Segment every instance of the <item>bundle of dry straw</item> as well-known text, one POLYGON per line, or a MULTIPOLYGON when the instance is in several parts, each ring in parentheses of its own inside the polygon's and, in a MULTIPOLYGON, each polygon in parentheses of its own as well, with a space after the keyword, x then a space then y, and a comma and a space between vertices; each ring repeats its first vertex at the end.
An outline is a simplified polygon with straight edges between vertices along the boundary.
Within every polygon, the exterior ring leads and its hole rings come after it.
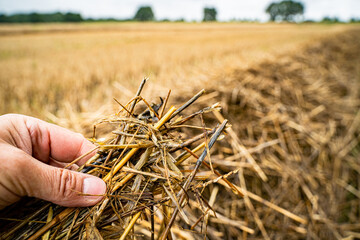
MULTIPOLYGON (((146 82, 146 78, 141 84, 135 97, 128 102, 125 106, 118 102, 121 107, 120 111, 112 116, 100 120, 94 127, 94 135, 93 140, 97 146, 98 152, 91 158, 78 171, 101 177, 107 184, 107 192, 102 201, 92 208, 66 208, 38 200, 31 204, 36 210, 27 215, 24 220, 13 226, 3 235, 1 239, 39 239, 76 239, 80 238, 93 239, 131 239, 135 236, 146 236, 152 239, 171 239, 171 234, 184 237, 190 233, 180 229, 174 223, 178 216, 189 226, 187 231, 201 232, 200 222, 204 222, 210 213, 215 214, 211 207, 211 203, 203 197, 201 192, 212 182, 203 185, 203 180, 208 179, 210 175, 223 176, 208 163, 209 152, 226 127, 227 120, 223 120, 221 124, 211 128, 206 127, 202 115, 220 110, 218 104, 202 109, 185 117, 178 115, 188 107, 205 92, 202 90, 179 108, 171 107, 165 112, 170 92, 164 101, 159 104, 150 105, 140 94, 146 82), (96 128, 105 126, 106 130, 114 128, 105 139, 96 140, 96 128), (190 213, 184 206, 191 204, 196 200, 201 211, 190 213), (134 232, 134 226, 140 217, 143 230, 134 232), (192 129, 192 133, 200 132, 194 136, 183 139, 187 134, 182 129, 192 129), (147 108, 140 114, 136 114, 137 106, 141 104, 147 108), (192 125, 196 119, 200 120, 201 126, 192 125), (197 161, 186 161, 191 157, 197 161), (197 146, 190 150, 193 145, 197 146), (198 152, 203 152, 198 156, 198 152)), ((244 195, 226 179, 225 183, 239 195, 244 195)), ((86 154, 69 164, 73 164, 85 156, 86 154)), ((247 227, 242 227, 251 232, 247 227)))

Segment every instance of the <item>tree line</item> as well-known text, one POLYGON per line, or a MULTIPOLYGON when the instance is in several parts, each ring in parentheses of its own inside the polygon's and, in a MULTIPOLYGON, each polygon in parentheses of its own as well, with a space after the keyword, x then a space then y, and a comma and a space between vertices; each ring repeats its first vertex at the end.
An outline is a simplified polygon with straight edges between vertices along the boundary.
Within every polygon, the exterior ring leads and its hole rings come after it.
MULTIPOLYGON (((70 12, 66 13, 57 12, 53 13, 36 13, 5 15, 7 14, 0 14, 0 23, 29 23, 62 22, 107 21, 157 21, 151 6, 140 6, 132 19, 125 19, 105 18, 101 19, 84 18, 78 13, 74 13, 70 12)), ((264 11, 269 15, 270 21, 303 22, 315 22, 310 20, 304 20, 303 16, 305 8, 304 3, 291 0, 284 0, 270 3, 264 11)), ((217 12, 216 8, 210 7, 205 7, 203 10, 203 21, 206 22, 217 21, 217 12)), ((337 18, 325 17, 319 22, 328 23, 335 23, 342 22, 337 18)), ((355 23, 360 22, 360 18, 353 18, 348 22, 355 23)), ((157 20, 160 21, 171 21, 167 19, 157 20)), ((183 19, 179 19, 178 21, 186 21, 183 19)), ((245 22, 250 20, 241 20, 245 22)))
POLYGON ((78 13, 74 13, 70 12, 66 13, 57 12, 53 13, 38 13, 34 12, 32 13, 23 13, 10 15, 0 14, 0 23, 30 23, 61 22, 80 22, 84 21, 83 17, 78 13))

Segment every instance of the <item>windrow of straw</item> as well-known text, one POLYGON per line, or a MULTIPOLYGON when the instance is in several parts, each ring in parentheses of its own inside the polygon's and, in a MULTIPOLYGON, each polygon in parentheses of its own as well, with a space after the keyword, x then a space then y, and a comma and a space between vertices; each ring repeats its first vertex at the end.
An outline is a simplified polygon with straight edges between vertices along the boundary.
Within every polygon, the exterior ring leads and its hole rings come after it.
MULTIPOLYGON (((243 199, 228 193, 223 182, 218 182, 219 191, 214 210, 233 220, 226 226, 217 225, 220 231, 226 235, 226 239, 242 238, 285 239, 325 239, 360 238, 360 75, 360 30, 354 30, 317 42, 290 56, 282 56, 273 61, 263 62, 249 69, 235 71, 230 75, 223 76, 204 98, 221 102, 223 113, 233 125, 229 135, 230 142, 219 147, 219 154, 212 156, 212 163, 215 168, 224 173, 240 169, 227 178, 245 194, 243 199), (236 226, 235 221, 245 221, 249 227, 255 230, 255 234, 247 234, 236 226)), ((210 219, 212 223, 222 222, 219 217, 210 219)), ((218 120, 222 117, 215 113, 218 120)))

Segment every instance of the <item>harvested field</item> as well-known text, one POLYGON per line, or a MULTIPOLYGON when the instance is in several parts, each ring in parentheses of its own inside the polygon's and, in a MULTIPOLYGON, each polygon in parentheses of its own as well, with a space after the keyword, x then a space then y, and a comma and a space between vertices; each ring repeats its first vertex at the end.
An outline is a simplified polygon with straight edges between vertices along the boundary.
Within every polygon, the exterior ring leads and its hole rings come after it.
POLYGON ((345 25, 316 25, 216 23, 212 24, 187 24, 151 23, 147 24, 131 23, 119 24, 86 24, 74 25, 60 24, 0 26, 0 99, 0 113, 15 112, 46 118, 48 112, 69 119, 71 112, 90 112, 113 103, 112 97, 125 101, 132 97, 143 77, 149 77, 152 83, 145 96, 165 95, 169 88, 183 90, 189 92, 203 87, 204 82, 208 82, 210 76, 230 71, 235 68, 246 68, 275 54, 296 50, 302 45, 310 41, 316 41, 322 37, 327 37, 354 27, 345 25), (151 93, 156 90, 158 94, 151 93))
MULTIPOLYGON (((228 119, 232 127, 226 130, 227 134, 226 138, 216 143, 212 151, 210 164, 222 174, 220 178, 214 173, 203 180, 199 193, 208 201, 209 206, 193 199, 188 200, 189 205, 184 207, 184 214, 191 220, 189 225, 184 222, 182 217, 177 218, 173 235, 174 239, 203 239, 205 234, 211 239, 325 239, 360 238, 360 232, 360 81, 360 30, 355 27, 352 29, 318 35, 317 41, 307 43, 282 53, 270 55, 248 65, 244 66, 234 64, 222 71, 212 72, 198 82, 181 89, 172 89, 173 95, 169 102, 179 106, 200 89, 188 90, 197 87, 206 86, 207 93, 185 111, 185 116, 219 101, 223 109, 221 113, 209 114, 204 115, 204 121, 210 125, 223 121, 222 116, 228 119), (226 177, 245 197, 238 197, 224 180, 226 177), (197 222, 195 231, 188 229, 197 222), (207 228, 203 223, 208 222, 207 228)), ((91 126, 98 114, 80 114, 72 109, 68 118, 63 119, 47 114, 53 121, 74 129, 81 129, 90 136, 92 132, 91 126)), ((134 235, 139 238, 150 239, 151 222, 147 219, 141 219, 135 224, 134 235)), ((166 96, 164 88, 151 87, 144 94, 157 103, 157 95, 166 96)), ((9 210, 0 212, 1 217, 14 217, 9 210)), ((189 166, 197 161, 191 156, 188 161, 189 166)), ((181 134, 191 135, 194 131, 185 131, 181 134)), ((159 219, 166 214, 162 212, 157 215, 159 219)), ((203 165, 201 171, 209 171, 203 165)), ((193 121, 199 124, 200 118, 193 121)), ((99 232, 103 230, 99 224, 99 232)), ((122 89, 132 89, 127 86, 122 89)), ((191 145, 191 149, 197 145, 191 145)))

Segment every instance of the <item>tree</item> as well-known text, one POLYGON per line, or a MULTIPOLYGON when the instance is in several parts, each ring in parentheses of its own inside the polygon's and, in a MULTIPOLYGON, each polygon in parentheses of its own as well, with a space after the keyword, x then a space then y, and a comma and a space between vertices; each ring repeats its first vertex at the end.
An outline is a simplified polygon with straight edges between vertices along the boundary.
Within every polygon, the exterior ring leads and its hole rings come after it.
POLYGON ((215 8, 204 8, 204 12, 203 10, 204 15, 203 20, 204 22, 211 21, 216 21, 217 12, 215 8))
POLYGON ((277 20, 284 21, 294 21, 298 16, 302 16, 304 12, 304 7, 303 3, 290 0, 285 0, 280 2, 274 3, 272 3, 267 7, 266 11, 270 16, 270 20, 273 21, 277 20))
POLYGON ((31 23, 35 23, 44 22, 42 15, 37 13, 31 13, 29 16, 29 20, 31 23))
POLYGON ((77 13, 73 13, 69 12, 65 14, 64 17, 64 22, 79 22, 83 21, 83 19, 81 15, 77 13))
POLYGON ((321 21, 321 23, 340 23, 342 22, 338 19, 340 18, 335 17, 331 18, 333 17, 329 17, 328 16, 324 17, 321 21))
POLYGON ((46 22, 63 22, 64 20, 64 14, 59 12, 54 12, 56 13, 50 13, 42 14, 43 21, 46 22))
POLYGON ((134 17, 134 20, 141 21, 151 21, 155 19, 154 14, 151 7, 149 6, 143 6, 139 8, 134 17))
POLYGON ((7 15, 3 14, 0 14, 0 23, 4 23, 8 22, 8 19, 7 15))

